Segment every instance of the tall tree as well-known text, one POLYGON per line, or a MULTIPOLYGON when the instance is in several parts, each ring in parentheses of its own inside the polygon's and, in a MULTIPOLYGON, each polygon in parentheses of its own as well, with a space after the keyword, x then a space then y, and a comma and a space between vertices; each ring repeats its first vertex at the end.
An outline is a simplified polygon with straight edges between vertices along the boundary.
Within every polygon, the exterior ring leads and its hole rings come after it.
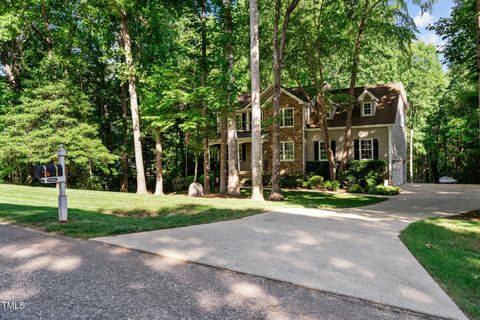
MULTIPOLYGON (((201 67, 201 85, 204 89, 206 87, 207 75, 207 27, 206 23, 207 15, 207 4, 206 0, 201 0, 201 67)), ((207 195, 210 193, 210 160, 209 137, 209 125, 208 120, 205 123, 203 143, 203 154, 204 160, 203 165, 204 179, 203 183, 204 189, 204 194, 207 195)), ((201 104, 202 102, 202 114, 206 119, 208 111, 206 104, 205 98, 203 98, 201 104)))
POLYGON ((250 0, 250 57, 251 71, 252 123, 252 178, 252 192, 251 199, 257 201, 263 201, 262 170, 263 165, 262 154, 261 124, 260 93, 260 65, 259 61, 260 57, 259 47, 258 6, 257 0, 250 0))
POLYGON ((353 141, 352 134, 352 121, 353 109, 356 103, 355 90, 359 66, 364 33, 365 32, 367 20, 375 7, 381 3, 381 0, 373 1, 371 4, 369 0, 364 0, 360 15, 353 52, 351 60, 350 72, 349 99, 347 110, 344 139, 343 137, 343 147, 339 170, 339 171, 343 171, 346 167, 353 141))
POLYGON ((225 80, 227 82, 226 97, 228 114, 227 119, 227 134, 228 156, 228 178, 227 193, 229 196, 240 197, 239 165, 238 160, 238 147, 236 121, 236 105, 233 87, 234 83, 234 63, 233 40, 233 30, 232 7, 230 0, 223 0, 224 12, 224 30, 226 37, 225 52, 227 67, 226 72, 227 76, 225 80))
POLYGON ((117 3, 117 9, 120 20, 120 35, 124 48, 125 59, 128 70, 128 79, 130 100, 130 104, 134 142, 134 147, 136 170, 137 188, 136 192, 139 194, 146 194, 147 192, 144 168, 142 148, 140 122, 139 113, 136 84, 137 82, 135 71, 135 66, 133 58, 131 40, 128 25, 128 18, 126 10, 117 3))
POLYGON ((280 165, 279 142, 279 135, 280 127, 279 123, 280 109, 281 77, 283 60, 286 43, 287 31, 290 20, 290 16, 297 6, 300 0, 292 0, 288 5, 284 14, 280 34, 279 33, 280 22, 282 7, 281 0, 276 0, 275 7, 273 45, 273 70, 274 74, 273 109, 272 141, 272 189, 268 200, 280 201, 284 199, 283 195, 281 194, 280 179, 280 165))

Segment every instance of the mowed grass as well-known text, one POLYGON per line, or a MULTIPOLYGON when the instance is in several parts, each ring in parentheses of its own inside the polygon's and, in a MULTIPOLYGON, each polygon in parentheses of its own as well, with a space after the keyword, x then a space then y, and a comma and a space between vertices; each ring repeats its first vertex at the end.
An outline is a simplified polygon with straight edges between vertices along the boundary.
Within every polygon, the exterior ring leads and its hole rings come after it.
POLYGON ((433 218, 416 222, 408 226, 401 234, 401 239, 424 267, 466 314, 472 319, 480 319, 480 221, 464 220, 456 220, 445 218, 433 218))
POLYGON ((336 208, 343 207, 356 207, 379 202, 385 198, 352 195, 346 194, 336 194, 313 192, 289 192, 285 194, 287 200, 283 202, 255 202, 248 199, 231 199, 215 197, 203 198, 190 198, 185 195, 166 195, 161 197, 150 195, 139 195, 128 193, 95 191, 67 189, 69 213, 67 223, 57 223, 57 202, 58 190, 50 187, 34 187, 0 184, 0 221, 20 224, 26 226, 36 227, 46 231, 84 239, 88 238, 144 231, 179 227, 241 218, 282 207, 336 208))

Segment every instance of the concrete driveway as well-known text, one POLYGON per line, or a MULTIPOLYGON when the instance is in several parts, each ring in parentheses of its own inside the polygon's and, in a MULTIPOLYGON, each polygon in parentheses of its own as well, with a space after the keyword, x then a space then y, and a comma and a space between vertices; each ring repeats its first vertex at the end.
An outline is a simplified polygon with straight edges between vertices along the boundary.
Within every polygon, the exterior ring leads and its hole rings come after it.
POLYGON ((329 210, 301 209, 284 209, 237 220, 182 228, 147 232, 94 239, 99 241, 169 257, 232 270, 296 284, 311 288, 359 298, 433 315, 459 319, 467 318, 421 266, 398 238, 398 233, 413 221, 431 216, 453 214, 480 208, 480 186, 466 185, 450 185, 413 184, 404 186, 402 194, 382 203, 361 208, 329 210))

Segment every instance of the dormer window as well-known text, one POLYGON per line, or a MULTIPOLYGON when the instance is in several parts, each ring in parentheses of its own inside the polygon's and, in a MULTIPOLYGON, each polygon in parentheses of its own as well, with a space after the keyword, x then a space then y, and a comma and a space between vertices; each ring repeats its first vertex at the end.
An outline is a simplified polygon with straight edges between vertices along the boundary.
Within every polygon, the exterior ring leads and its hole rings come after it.
POLYGON ((325 115, 327 120, 332 120, 335 114, 335 107, 330 107, 325 109, 325 115))
POLYGON ((361 112, 362 110, 361 114, 363 117, 372 116, 374 115, 374 107, 373 102, 363 102, 362 105, 361 112))

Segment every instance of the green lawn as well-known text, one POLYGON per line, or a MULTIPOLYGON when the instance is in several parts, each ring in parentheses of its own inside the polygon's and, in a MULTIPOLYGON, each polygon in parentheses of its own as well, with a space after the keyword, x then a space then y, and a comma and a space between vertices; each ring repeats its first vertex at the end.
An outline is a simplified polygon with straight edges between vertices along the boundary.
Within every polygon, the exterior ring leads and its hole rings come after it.
POLYGON ((408 226, 401 234, 401 239, 424 267, 466 314, 473 319, 480 319, 480 221, 468 220, 457 220, 445 218, 434 218, 416 222, 408 226))
POLYGON ((313 192, 285 192, 286 202, 254 202, 246 199, 204 198, 189 198, 184 195, 168 195, 161 197, 150 195, 140 195, 124 193, 80 190, 71 189, 67 190, 69 211, 69 223, 57 223, 57 198, 58 192, 55 188, 41 187, 31 187, 0 184, 0 221, 16 223, 23 225, 37 227, 43 230, 80 238, 87 238, 143 231, 178 227, 241 218, 281 207, 298 207, 321 208, 356 207, 381 202, 384 198, 373 197, 344 194, 336 194, 313 192))

